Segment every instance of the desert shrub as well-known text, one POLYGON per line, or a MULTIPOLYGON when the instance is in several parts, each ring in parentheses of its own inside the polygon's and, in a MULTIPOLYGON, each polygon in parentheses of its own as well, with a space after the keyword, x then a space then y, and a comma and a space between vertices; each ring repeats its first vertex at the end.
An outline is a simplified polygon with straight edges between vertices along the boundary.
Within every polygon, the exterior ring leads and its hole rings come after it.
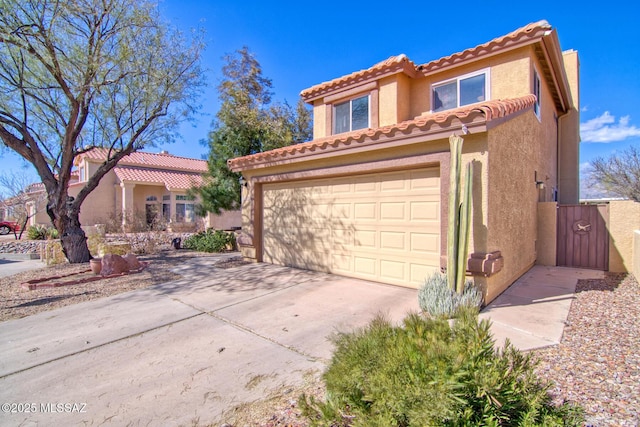
POLYGON ((203 252, 223 252, 227 250, 235 248, 235 234, 232 232, 227 232, 220 230, 215 230, 209 229, 205 231, 197 233, 189 237, 182 241, 182 247, 203 252))
POLYGON ((57 239, 58 237, 58 232, 55 228, 51 227, 47 227, 43 225, 37 225, 31 226, 27 229, 27 235, 28 239, 32 240, 36 240, 57 239))
POLYGON ((536 363, 531 354, 521 353, 507 342, 504 351, 495 351, 487 320, 478 323, 476 312, 468 309, 462 311, 452 327, 445 319, 433 319, 414 314, 409 315, 400 326, 395 326, 382 317, 375 318, 367 327, 352 333, 340 333, 334 340, 336 348, 331 361, 323 377, 326 384, 326 402, 303 396, 300 400, 303 413, 313 426, 393 427, 428 426, 545 426, 582 425, 582 409, 569 404, 553 405, 548 391, 550 386, 541 382, 534 373, 536 363))
POLYGON ((462 308, 470 308, 477 311, 481 305, 483 298, 481 290, 476 287, 471 281, 466 281, 463 293, 459 294, 450 288, 448 284, 446 275, 438 272, 436 272, 427 278, 419 290, 418 295, 419 305, 422 311, 434 317, 452 318, 457 316, 458 311, 462 308))

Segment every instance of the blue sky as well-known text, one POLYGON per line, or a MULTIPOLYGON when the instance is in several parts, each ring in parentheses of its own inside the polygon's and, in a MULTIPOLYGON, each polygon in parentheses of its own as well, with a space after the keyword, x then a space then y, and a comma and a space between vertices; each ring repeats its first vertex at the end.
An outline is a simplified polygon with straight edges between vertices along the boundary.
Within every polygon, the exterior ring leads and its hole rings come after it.
MULTIPOLYGON (((185 0, 163 0, 160 6, 165 18, 184 31, 198 27, 206 29, 207 47, 204 56, 209 86, 202 96, 202 113, 195 126, 186 123, 181 130, 183 140, 161 148, 179 156, 204 157, 209 150, 198 142, 206 138, 219 105, 215 88, 221 77, 222 57, 246 45, 253 52, 263 68, 263 74, 272 80, 276 101, 286 101, 293 105, 297 102, 300 91, 318 83, 369 67, 390 56, 404 53, 416 63, 424 63, 486 42, 532 22, 545 19, 558 31, 561 48, 578 50, 581 66, 581 137, 580 162, 582 167, 595 157, 619 151, 632 144, 640 144, 640 50, 636 47, 640 40, 635 29, 640 12, 640 3, 615 1, 603 3, 545 1, 504 3, 482 2, 350 2, 331 0, 322 2, 256 1, 219 0, 207 1, 185 0)), ((4 154, 3 164, 16 164, 14 156, 4 154)))

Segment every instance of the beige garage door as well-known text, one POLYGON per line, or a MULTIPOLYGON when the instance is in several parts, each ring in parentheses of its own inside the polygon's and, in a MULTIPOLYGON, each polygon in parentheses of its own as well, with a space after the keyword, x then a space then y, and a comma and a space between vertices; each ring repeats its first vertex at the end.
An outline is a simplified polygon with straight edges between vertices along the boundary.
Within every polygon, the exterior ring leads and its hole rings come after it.
POLYGON ((263 186, 263 261, 277 264, 327 272, 381 282, 413 287, 419 286, 427 275, 439 267, 440 249, 440 171, 436 168, 272 184, 263 186))

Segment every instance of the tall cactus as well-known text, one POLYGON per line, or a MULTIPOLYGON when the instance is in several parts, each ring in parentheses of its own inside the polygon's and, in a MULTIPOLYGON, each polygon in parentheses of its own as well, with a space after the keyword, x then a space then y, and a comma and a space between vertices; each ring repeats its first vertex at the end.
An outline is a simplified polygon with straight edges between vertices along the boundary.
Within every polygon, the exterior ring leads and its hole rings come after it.
POLYGON ((451 155, 449 202, 447 253, 447 280, 450 287, 460 294, 464 290, 466 267, 470 234, 472 186, 473 168, 471 163, 467 164, 466 171, 465 187, 461 189, 461 163, 463 138, 454 134, 449 138, 451 155))

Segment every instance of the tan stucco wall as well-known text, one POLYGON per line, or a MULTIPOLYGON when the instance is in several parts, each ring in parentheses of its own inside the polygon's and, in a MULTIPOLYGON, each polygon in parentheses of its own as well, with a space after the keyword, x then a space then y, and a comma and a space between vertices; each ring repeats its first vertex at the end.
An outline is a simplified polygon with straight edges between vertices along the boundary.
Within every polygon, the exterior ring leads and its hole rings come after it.
POLYGON ((537 254, 536 265, 555 266, 557 261, 557 208, 558 206, 556 202, 543 202, 537 204, 537 235, 536 250, 537 254))
POLYGON ((398 105, 399 99, 397 79, 395 75, 387 78, 380 80, 379 85, 379 126, 383 126, 392 125, 398 123, 398 105))
MULTIPOLYGON (((401 122, 407 120, 413 119, 415 117, 411 115, 411 102, 412 98, 411 87, 411 78, 403 74, 396 77, 398 78, 397 85, 398 92, 397 115, 397 122, 401 122)), ((418 94, 419 97, 422 94, 418 94)))
POLYGON ((564 65, 573 103, 567 113, 559 117, 559 148, 558 153, 560 168, 559 184, 560 188, 559 201, 564 204, 574 204, 579 202, 579 148, 580 138, 579 134, 580 122, 580 106, 579 102, 580 98, 579 87, 579 61, 577 51, 568 51, 563 53, 564 65))
POLYGON ((326 129, 327 125, 326 118, 326 107, 322 100, 315 100, 313 107, 313 138, 316 139, 326 136, 326 129))
POLYGON ((634 246, 633 251, 633 273, 636 279, 636 280, 640 280, 640 230, 634 230, 634 238, 633 242, 634 246))
POLYGON ((612 201, 609 205, 609 229, 610 237, 609 256, 609 271, 614 272, 629 272, 633 271, 633 267, 634 231, 640 229, 640 203, 632 201, 612 201))
POLYGON ((205 218, 205 228, 212 228, 218 230, 230 230, 234 228, 241 227, 242 223, 242 216, 240 210, 236 210, 234 211, 222 211, 221 214, 217 215, 213 213, 209 213, 205 218))
POLYGON ((407 118, 412 118, 431 111, 431 85, 443 81, 488 68, 490 76, 489 86, 490 94, 490 99, 507 99, 526 95, 531 93, 530 74, 531 60, 528 56, 534 54, 530 48, 522 48, 472 63, 472 64, 447 70, 424 77, 411 80, 411 109, 407 118))
POLYGON ((503 271, 486 279, 486 302, 491 301, 533 265, 536 260, 536 241, 538 237, 537 220, 539 193, 534 181, 535 171, 540 176, 553 176, 553 171, 549 161, 542 156, 545 151, 544 131, 542 126, 531 110, 489 131, 488 194, 488 238, 484 252, 501 251, 504 261, 503 271))

